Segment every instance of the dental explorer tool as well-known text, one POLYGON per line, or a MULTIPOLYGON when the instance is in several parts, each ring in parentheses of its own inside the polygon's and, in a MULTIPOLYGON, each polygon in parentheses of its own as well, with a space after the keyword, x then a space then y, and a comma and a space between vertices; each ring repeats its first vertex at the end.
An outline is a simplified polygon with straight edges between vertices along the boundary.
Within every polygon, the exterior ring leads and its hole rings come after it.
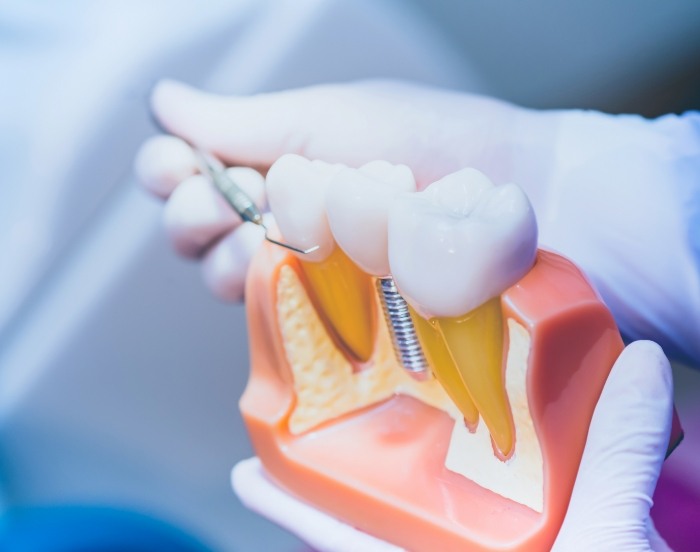
POLYGON ((210 178, 215 187, 244 222, 250 222, 263 228, 265 232, 265 239, 274 244, 301 254, 308 254, 319 249, 318 245, 306 249, 302 249, 286 243, 281 242, 270 237, 261 212, 250 197, 242 189, 227 173, 223 165, 217 160, 198 149, 194 148, 203 168, 210 178))
POLYGON ((384 313, 391 339, 398 362, 413 378, 419 381, 424 381, 430 378, 431 374, 415 329, 407 303, 400 294, 392 277, 381 277, 377 279, 377 283, 382 309, 384 313))

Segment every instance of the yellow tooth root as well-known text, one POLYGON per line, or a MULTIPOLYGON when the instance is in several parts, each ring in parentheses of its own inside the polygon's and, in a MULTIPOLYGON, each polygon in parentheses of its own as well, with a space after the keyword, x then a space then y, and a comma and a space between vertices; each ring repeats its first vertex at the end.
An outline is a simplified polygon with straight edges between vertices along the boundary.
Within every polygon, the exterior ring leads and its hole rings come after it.
POLYGON ((435 320, 461 376, 480 414, 488 428, 496 447, 504 457, 510 456, 514 442, 512 418, 504 386, 502 369, 503 347, 503 326, 500 296, 488 301, 464 316, 451 318, 441 317, 435 320))
POLYGON ((306 280, 308 293, 334 339, 356 360, 362 362, 368 361, 373 354, 376 331, 376 316, 372 278, 357 267, 340 248, 336 247, 329 257, 320 262, 300 261, 302 272, 306 280))
POLYGON ((479 413, 460 374, 458 369, 453 360, 442 336, 435 322, 431 322, 425 319, 410 307, 411 316, 420 342, 427 360, 436 378, 450 397, 462 414, 468 426, 471 430, 475 429, 478 422, 479 413))

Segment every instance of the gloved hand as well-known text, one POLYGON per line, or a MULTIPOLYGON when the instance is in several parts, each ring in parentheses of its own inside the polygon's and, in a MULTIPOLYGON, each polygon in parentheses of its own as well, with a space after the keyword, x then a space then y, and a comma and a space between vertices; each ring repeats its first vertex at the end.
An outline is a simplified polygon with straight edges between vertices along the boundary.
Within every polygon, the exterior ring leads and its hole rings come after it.
MULTIPOLYGON (((612 369, 594 413, 581 464, 566 517, 553 550, 573 551, 670 550, 656 531, 649 516, 653 493, 668 443, 671 423, 673 387, 669 363, 657 344, 639 340, 625 349, 612 369)), ((246 506, 289 530, 320 552, 399 552, 397 547, 363 533, 289 496, 267 478, 257 457, 239 463, 231 474, 235 491, 246 506)))
MULTIPOLYGON (((700 134, 700 115, 670 116, 651 121, 635 116, 612 116, 594 112, 572 111, 536 112, 485 98, 392 82, 369 82, 347 85, 330 85, 248 97, 220 97, 202 93, 173 82, 162 82, 154 91, 151 107, 164 128, 236 165, 267 167, 285 152, 357 166, 377 158, 410 166, 422 186, 463 167, 474 166, 497 183, 512 181, 526 189, 538 217, 541 243, 569 256, 587 272, 613 313, 623 333, 630 339, 652 339, 662 345, 667 353, 700 363, 700 134)), ((228 299, 241 299, 248 260, 262 238, 257 229, 242 225, 202 177, 193 176, 197 164, 188 147, 173 137, 157 137, 146 143, 137 157, 136 171, 147 187, 168 200, 165 219, 176 248, 187 255, 202 255, 205 278, 216 294, 228 299)), ((261 180, 249 172, 240 178, 261 204, 265 202, 261 180)))

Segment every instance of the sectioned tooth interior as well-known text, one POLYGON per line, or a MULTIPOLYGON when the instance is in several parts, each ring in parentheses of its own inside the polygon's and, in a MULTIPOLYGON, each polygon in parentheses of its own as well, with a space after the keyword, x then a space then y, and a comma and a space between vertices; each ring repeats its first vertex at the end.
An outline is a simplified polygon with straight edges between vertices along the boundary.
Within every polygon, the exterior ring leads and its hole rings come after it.
POLYGON ((367 362, 372 355, 376 334, 376 315, 372 292, 372 282, 370 276, 362 272, 335 243, 328 224, 325 205, 329 182, 344 167, 317 161, 310 161, 298 155, 284 155, 269 170, 266 182, 270 206, 282 234, 286 240, 303 248, 319 246, 318 250, 308 255, 296 255, 310 297, 329 333, 340 347, 353 359, 360 362, 367 362))
POLYGON ((389 254, 391 270, 401 291, 416 312, 416 326, 433 370, 461 411, 469 426, 476 408, 488 429, 499 457, 505 459, 513 452, 515 438, 514 425, 503 378, 503 323, 499 295, 520 279, 533 265, 536 252, 537 230, 533 211, 524 193, 516 185, 495 186, 484 175, 473 169, 465 169, 434 183, 423 192, 402 195, 391 207, 389 222, 389 254))
POLYGON ((373 299, 373 288, 371 278, 354 264, 340 248, 336 247, 327 258, 319 262, 301 261, 300 264, 312 299, 324 320, 340 343, 360 362, 366 362, 371 358, 374 348, 376 328, 376 314, 373 299))
POLYGON ((410 309, 412 318, 427 361, 437 379, 458 408, 470 430, 475 430, 479 419, 479 412, 463 380, 459 370, 435 321, 431 322, 425 319, 413 309, 410 309))
POLYGON ((514 443, 513 424, 502 372, 503 348, 503 324, 501 312, 500 297, 495 297, 462 317, 441 317, 434 321, 448 347, 461 378, 490 432, 498 451, 504 457, 510 456, 514 443))

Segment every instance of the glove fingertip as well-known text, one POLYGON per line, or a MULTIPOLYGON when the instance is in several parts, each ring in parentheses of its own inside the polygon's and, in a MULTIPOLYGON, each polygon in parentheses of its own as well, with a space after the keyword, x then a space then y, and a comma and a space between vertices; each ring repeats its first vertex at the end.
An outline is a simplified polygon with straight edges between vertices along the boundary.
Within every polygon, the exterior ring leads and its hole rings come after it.
POLYGON ((654 400, 665 399, 669 408, 672 402, 673 392, 673 378, 670 363, 663 350, 656 342, 645 340, 639 340, 628 345, 620 356, 616 364, 628 366, 627 370, 627 386, 632 387, 639 393, 643 394, 654 400))
POLYGON ((197 124, 199 117, 195 115, 201 110, 203 97, 207 95, 196 88, 179 81, 168 79, 163 79, 156 84, 151 94, 150 103, 151 111, 157 122, 164 130, 187 139, 192 142, 191 132, 196 129, 189 128, 197 124))
POLYGON ((205 282, 215 296, 224 301, 231 302, 238 302, 244 300, 245 284, 248 267, 252 257, 264 238, 264 233, 261 228, 250 223, 245 223, 214 245, 204 258, 202 269, 205 282))

